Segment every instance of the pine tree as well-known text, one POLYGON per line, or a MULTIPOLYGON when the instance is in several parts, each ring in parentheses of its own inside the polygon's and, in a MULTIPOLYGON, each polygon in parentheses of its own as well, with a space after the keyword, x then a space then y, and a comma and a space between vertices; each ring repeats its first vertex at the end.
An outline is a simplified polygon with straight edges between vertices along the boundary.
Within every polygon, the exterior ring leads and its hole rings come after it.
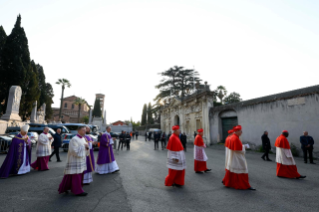
POLYGON ((148 105, 144 104, 142 114, 141 124, 142 126, 146 125, 146 124, 147 120, 146 122, 147 112, 147 106, 148 105))
POLYGON ((183 67, 175 66, 168 70, 161 73, 159 74, 164 77, 160 82, 159 84, 154 87, 158 89, 159 89, 160 93, 158 94, 154 100, 158 103, 162 100, 173 95, 178 96, 182 99, 184 98, 189 90, 193 89, 195 81, 196 82, 202 81, 200 80, 198 76, 198 72, 192 69, 184 69, 183 67))
POLYGON ((38 86, 37 72, 37 68, 33 60, 31 63, 28 68, 27 71, 27 75, 26 80, 24 83, 24 90, 22 90, 22 91, 24 95, 22 96, 20 106, 19 113, 23 120, 26 120, 31 114, 32 109, 34 101, 39 101, 40 94, 40 90, 38 86))
POLYGON ((45 101, 46 105, 46 120, 50 120, 53 114, 53 112, 52 107, 54 94, 52 85, 50 83, 46 83, 45 87, 46 99, 45 101))
POLYGON ((0 62, 1 60, 1 53, 6 41, 7 37, 6 33, 5 32, 5 31, 1 25, 0 27, 0 62))
MULTIPOLYGON (((28 41, 24 30, 21 26, 21 16, 19 15, 17 19, 13 29, 11 33, 7 38, 2 50, 1 54, 0 69, 0 73, 2 86, 0 90, 0 100, 5 99, 5 105, 4 107, 5 109, 8 101, 8 96, 9 90, 12 85, 17 85, 21 86, 22 90, 22 96, 21 100, 20 105, 27 103, 30 99, 26 97, 27 93, 27 88, 31 82, 31 84, 35 83, 33 74, 31 74, 32 70, 28 45, 28 41)), ((20 108, 20 112, 24 112, 26 111, 24 107, 20 108)), ((23 116, 26 114, 19 114, 23 116)))
POLYGON ((95 102, 92 114, 94 118, 95 117, 101 117, 102 115, 100 103, 100 100, 98 99, 96 99, 95 102))

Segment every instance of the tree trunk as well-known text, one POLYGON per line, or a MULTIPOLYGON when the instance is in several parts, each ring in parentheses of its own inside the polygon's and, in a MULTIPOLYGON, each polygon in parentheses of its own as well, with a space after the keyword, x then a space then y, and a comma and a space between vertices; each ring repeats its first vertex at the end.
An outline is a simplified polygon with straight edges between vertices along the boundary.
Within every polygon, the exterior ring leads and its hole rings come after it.
POLYGON ((78 123, 80 123, 80 116, 81 104, 79 104, 78 117, 78 123))
POLYGON ((65 89, 63 84, 62 88, 61 101, 59 115, 59 121, 63 122, 62 121, 61 117, 62 115, 62 109, 63 103, 64 89, 65 89))

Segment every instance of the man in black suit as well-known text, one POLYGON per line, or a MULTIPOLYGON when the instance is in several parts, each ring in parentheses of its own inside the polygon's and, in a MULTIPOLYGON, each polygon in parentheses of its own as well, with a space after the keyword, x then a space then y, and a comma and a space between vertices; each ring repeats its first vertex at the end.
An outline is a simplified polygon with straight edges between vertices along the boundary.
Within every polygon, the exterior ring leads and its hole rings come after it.
POLYGON ((126 144, 127 150, 130 150, 130 147, 131 137, 129 132, 127 132, 126 137, 126 144))
POLYGON ((185 153, 186 151, 186 149, 187 137, 185 133, 183 133, 182 135, 181 133, 180 139, 182 144, 184 148, 185 153))
POLYGON ((61 146, 62 142, 61 134, 61 130, 59 127, 56 131, 56 132, 57 133, 52 136, 54 139, 53 143, 51 144, 54 149, 54 150, 51 155, 49 160, 50 162, 52 157, 55 153, 56 154, 57 162, 61 162, 59 155, 59 150, 61 146))
POLYGON ((309 136, 307 131, 305 131, 303 136, 300 137, 301 148, 302 148, 304 156, 304 163, 307 163, 307 153, 309 153, 309 157, 311 165, 312 164, 316 164, 313 161, 313 154, 312 156, 314 142, 313 138, 310 136, 309 136))
POLYGON ((160 134, 159 133, 155 131, 154 134, 154 150, 157 150, 159 147, 160 134))
POLYGON ((121 131, 123 132, 119 135, 119 143, 118 150, 119 150, 121 146, 121 150, 123 150, 124 143, 126 142, 126 136, 125 131, 121 131))
POLYGON ((269 161, 273 161, 271 160, 270 160, 268 155, 270 150, 271 150, 271 146, 270 141, 268 137, 268 133, 269 132, 265 131, 261 138, 262 140, 262 145, 264 152, 263 156, 261 157, 264 161, 266 156, 266 160, 269 161))

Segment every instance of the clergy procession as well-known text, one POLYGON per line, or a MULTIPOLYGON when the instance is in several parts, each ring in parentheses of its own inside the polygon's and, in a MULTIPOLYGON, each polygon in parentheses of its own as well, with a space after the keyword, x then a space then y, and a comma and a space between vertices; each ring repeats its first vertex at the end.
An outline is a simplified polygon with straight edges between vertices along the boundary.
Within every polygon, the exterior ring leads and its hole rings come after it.
MULTIPOLYGON (((90 126, 80 126, 78 129, 78 134, 70 140, 66 164, 64 171, 64 176, 58 188, 59 193, 67 193, 70 191, 77 196, 86 196, 88 193, 83 190, 83 185, 90 185, 93 181, 93 173, 102 174, 116 173, 120 170, 114 156, 112 145, 116 142, 116 138, 112 138, 111 133, 111 127, 106 127, 106 132, 101 136, 98 156, 95 164, 93 145, 97 144, 90 136, 90 126)), ((20 132, 13 140, 6 158, 3 163, 0 170, 0 176, 2 179, 7 178, 11 175, 22 175, 30 172, 32 166, 33 170, 42 171, 49 170, 48 164, 51 153, 51 145, 54 140, 52 136, 48 131, 48 127, 45 127, 43 133, 40 134, 36 149, 36 153, 37 159, 31 164, 31 154, 32 148, 30 140, 27 133, 30 126, 26 125, 22 127, 20 132)), ((225 141, 225 175, 222 182, 225 187, 244 190, 257 190, 249 184, 248 167, 245 156, 246 150, 250 145, 241 143, 240 136, 243 134, 242 127, 239 125, 228 131, 229 135, 225 141)), ((166 148, 167 150, 167 162, 168 174, 165 179, 165 186, 181 187, 185 185, 185 180, 186 160, 184 148, 180 139, 180 127, 177 125, 172 127, 173 133, 169 138, 166 148)), ((307 177, 299 174, 287 139, 289 135, 288 131, 284 130, 281 135, 277 138, 275 143, 276 151, 276 160, 277 164, 276 173, 277 177, 298 179, 307 177)), ((205 152, 206 145, 203 139, 203 129, 198 129, 194 141, 194 173, 201 174, 212 171, 207 166, 207 162, 208 158, 205 152)))

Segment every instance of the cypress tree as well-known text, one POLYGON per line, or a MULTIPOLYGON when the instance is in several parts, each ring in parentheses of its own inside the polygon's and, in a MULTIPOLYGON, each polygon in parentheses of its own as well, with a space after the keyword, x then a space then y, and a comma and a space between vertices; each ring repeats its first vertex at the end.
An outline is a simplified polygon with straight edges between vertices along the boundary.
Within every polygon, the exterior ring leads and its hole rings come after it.
POLYGON ((102 115, 100 103, 100 100, 96 99, 95 102, 92 114, 94 118, 95 117, 101 117, 102 115))
MULTIPOLYGON (((27 96, 26 98, 29 82, 31 85, 35 84, 34 76, 35 75, 31 74, 32 70, 28 45, 28 41, 24 30, 21 26, 21 16, 19 15, 17 19, 13 29, 10 35, 8 36, 1 52, 0 71, 2 86, 0 90, 0 99, 6 99, 5 103, 4 108, 6 108, 8 97, 9 90, 12 85, 17 85, 21 86, 22 90, 22 96, 20 106, 26 103, 31 100, 27 96)), ((20 107, 20 112, 24 113, 27 109, 20 107)), ((19 114, 24 117, 26 114, 19 114)))
POLYGON ((142 117, 141 124, 142 126, 146 124, 147 110, 147 106, 148 105, 144 104, 142 113, 142 117))
MULTIPOLYGON (((7 36, 2 26, 0 26, 0 71, 1 69, 1 55, 2 55, 1 53, 7 38, 7 36)), ((1 117, 2 112, 4 109, 2 107, 1 102, 2 102, 4 98, 3 97, 2 99, 0 95, 0 115, 1 117)), ((0 88, 4 87, 3 86, 3 80, 1 77, 0 82, 0 88)))
POLYGON ((151 103, 148 104, 147 113, 147 118, 148 124, 153 124, 154 122, 152 115, 152 108, 151 103))

